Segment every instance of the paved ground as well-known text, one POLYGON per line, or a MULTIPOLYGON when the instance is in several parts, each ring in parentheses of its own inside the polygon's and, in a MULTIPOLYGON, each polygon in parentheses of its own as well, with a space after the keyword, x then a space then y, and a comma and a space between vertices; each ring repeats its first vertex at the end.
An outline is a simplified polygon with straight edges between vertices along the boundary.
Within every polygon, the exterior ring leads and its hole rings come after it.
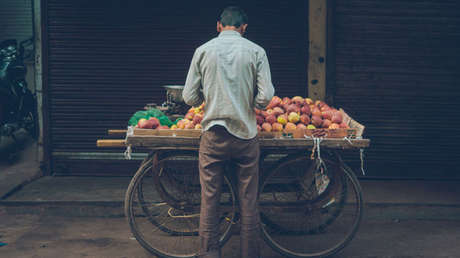
MULTIPOLYGON (((132 236, 128 225, 123 215, 122 200, 130 178, 88 177, 45 177, 26 185, 21 189, 0 202, 0 241, 8 244, 0 248, 0 257, 12 258, 23 257, 135 257, 151 257, 132 236)), ((385 181, 361 180, 366 203, 365 214, 359 232, 350 244, 340 253, 333 258, 435 258, 460 257, 460 189, 457 181, 385 181)), ((224 257, 238 258, 238 237, 236 233, 224 247, 224 257)), ((263 258, 281 257, 264 244, 263 249, 263 258)), ((308 245, 310 239, 303 239, 298 245, 308 245)))
MULTIPOLYGON (((124 200, 124 195, 131 179, 130 177, 72 177, 43 177, 25 186, 19 191, 8 197, 7 200, 16 201, 120 201, 124 200)), ((367 203, 394 204, 426 204, 449 205, 460 205, 460 181, 432 180, 427 181, 421 180, 366 180, 360 180, 364 199, 367 203)))
POLYGON ((17 153, 17 161, 16 159, 12 165, 6 158, 6 152, 0 152, 0 198, 11 192, 19 186, 23 185, 37 178, 41 175, 40 166, 37 155, 37 144, 31 140, 28 140, 23 150, 17 153))
MULTIPOLYGON (((7 246, 0 247, 0 256, 5 258, 34 257, 67 257, 71 258, 82 257, 110 257, 143 258, 152 256, 145 251, 130 234, 128 226, 124 218, 71 217, 37 215, 25 215, 15 216, 2 214, 0 226, 0 241, 7 242, 7 246)), ((365 219, 357 236, 348 247, 335 257, 358 258, 433 258, 460 257, 460 248, 458 244, 460 240, 460 220, 443 221, 429 220, 404 220, 400 221, 376 220, 365 219)), ((237 258, 238 236, 233 236, 229 243, 224 247, 224 257, 237 258)), ((281 257, 264 245, 263 250, 263 256, 268 258, 281 257)))

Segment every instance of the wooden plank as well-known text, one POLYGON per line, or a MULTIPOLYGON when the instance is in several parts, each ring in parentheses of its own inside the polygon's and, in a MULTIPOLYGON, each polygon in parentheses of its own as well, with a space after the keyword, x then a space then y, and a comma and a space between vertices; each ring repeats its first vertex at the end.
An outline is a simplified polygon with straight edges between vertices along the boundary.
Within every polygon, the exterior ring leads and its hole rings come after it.
MULTIPOLYGON (((294 138, 300 138, 304 139, 306 135, 307 136, 312 136, 315 131, 321 130, 325 132, 325 137, 334 138, 342 138, 346 136, 352 138, 363 135, 362 134, 364 127, 362 129, 358 128, 354 128, 346 129, 342 128, 336 129, 300 129, 290 130, 282 132, 265 132, 267 131, 258 132, 258 136, 261 138, 282 138, 286 134, 290 134, 294 138), (358 130, 360 130, 361 134, 357 135, 358 130)), ((139 129, 135 128, 133 135, 138 136, 148 136, 157 137, 155 136, 184 137, 198 138, 202 135, 202 130, 186 129, 188 130, 171 130, 165 129, 161 130, 149 129, 139 129)), ((343 113, 347 123, 352 119, 345 113, 343 113)))
MULTIPOLYGON (((260 144, 261 148, 268 148, 272 149, 276 148, 289 149, 306 149, 310 148, 314 146, 313 140, 307 139, 261 139, 260 144)), ((355 139, 348 141, 341 139, 327 138, 329 139, 323 139, 320 144, 321 148, 340 149, 352 149, 365 148, 369 147, 370 143, 370 139, 355 139)))
POLYGON ((308 74, 308 97, 314 100, 325 100, 326 90, 326 58, 327 36, 327 0, 309 0, 309 51, 308 74))
POLYGON ((326 54, 327 58, 326 63, 326 94, 325 101, 330 105, 335 105, 336 85, 336 43, 335 39, 336 27, 335 29, 336 0, 327 0, 327 22, 326 26, 327 36, 327 41, 326 54))
POLYGON ((183 137, 186 137, 199 138, 201 134, 202 130, 189 129, 183 130, 170 130, 166 129, 162 130, 146 129, 141 129, 138 128, 134 129, 134 135, 159 136, 183 137))
POLYGON ((107 139, 105 140, 97 140, 97 147, 126 147, 125 142, 125 140, 111 139, 107 139))
POLYGON ((177 147, 187 147, 198 148, 199 146, 200 138, 184 137, 159 136, 144 135, 135 135, 131 136, 128 136, 126 144, 136 147, 156 148, 159 147, 168 147, 172 148, 177 147))
MULTIPOLYGON (((200 138, 182 137, 156 136, 142 135, 128 136, 127 144, 134 147, 153 148, 165 147, 168 148, 182 147, 199 148, 200 138)), ((260 144, 261 148, 301 149, 306 149, 311 148, 314 144, 312 139, 296 139, 292 138, 278 139, 272 138, 274 139, 260 138, 260 144)), ((349 141, 342 139, 327 138, 322 140, 320 144, 321 147, 335 149, 349 149, 364 148, 368 147, 370 143, 370 139, 352 139, 349 141)))
POLYGON ((108 135, 126 135, 127 130, 125 129, 109 129, 108 131, 108 135))

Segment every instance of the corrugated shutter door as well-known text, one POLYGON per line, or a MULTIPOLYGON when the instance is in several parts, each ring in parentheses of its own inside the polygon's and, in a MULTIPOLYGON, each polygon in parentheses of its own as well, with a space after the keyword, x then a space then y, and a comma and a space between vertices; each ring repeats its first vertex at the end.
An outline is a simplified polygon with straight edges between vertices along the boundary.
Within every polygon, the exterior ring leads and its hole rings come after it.
POLYGON ((8 39, 15 39, 19 42, 30 38, 33 36, 32 15, 32 0, 1 0, 0 7, 0 41, 8 39))
MULTIPOLYGON (((368 172, 369 176, 425 178, 459 178, 456 163, 460 158, 458 147, 460 135, 460 122, 458 114, 460 106, 460 72, 459 68, 460 52, 460 17, 459 12, 460 4, 455 0, 434 1, 408 0, 336 0, 336 83, 335 104, 344 108, 357 120, 366 125, 366 136, 372 139, 372 146, 369 150, 367 158, 368 172)), ((358 160, 354 158, 355 165, 359 164, 358 160)))
MULTIPOLYGON (((194 49, 216 35, 215 28, 216 19, 223 7, 234 2, 210 1, 95 1, 47 0, 48 44, 48 77, 51 147, 54 171, 58 174, 121 174, 134 172, 123 167, 130 162, 121 161, 103 162, 98 159, 90 160, 81 160, 75 157, 102 151, 95 146, 96 139, 105 135, 107 129, 125 128, 129 117, 147 103, 161 104, 165 99, 165 93, 160 85, 183 84, 194 49)), ((307 92, 306 83, 307 40, 306 5, 303 1, 253 1, 249 4, 241 1, 250 18, 247 37, 265 48, 268 54, 275 84, 278 94, 284 96, 303 95, 307 92)))

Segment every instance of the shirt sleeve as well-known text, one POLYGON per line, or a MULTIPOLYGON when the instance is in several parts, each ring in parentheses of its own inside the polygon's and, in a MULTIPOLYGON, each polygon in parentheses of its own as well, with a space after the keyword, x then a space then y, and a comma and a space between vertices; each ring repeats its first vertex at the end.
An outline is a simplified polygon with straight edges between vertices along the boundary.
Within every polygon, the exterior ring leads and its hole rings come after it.
POLYGON ((186 80, 183 92, 182 91, 182 96, 186 104, 192 106, 197 106, 201 104, 204 100, 203 96, 200 90, 202 77, 199 67, 199 56, 198 51, 195 51, 194 55, 192 59, 191 63, 186 80))
POLYGON ((257 90, 258 92, 255 98, 255 107, 259 109, 264 109, 270 102, 274 95, 274 88, 271 80, 271 76, 269 64, 268 59, 264 51, 263 54, 260 58, 257 64, 257 90))

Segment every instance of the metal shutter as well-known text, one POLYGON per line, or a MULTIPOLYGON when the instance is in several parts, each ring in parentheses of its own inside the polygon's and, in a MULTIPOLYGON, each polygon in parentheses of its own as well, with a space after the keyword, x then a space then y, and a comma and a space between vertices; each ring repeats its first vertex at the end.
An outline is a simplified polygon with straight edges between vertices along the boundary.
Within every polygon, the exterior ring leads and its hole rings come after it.
MULTIPOLYGON (((460 71, 459 67, 460 53, 460 17, 459 12, 460 4, 455 0, 436 1, 432 0, 336 0, 335 35, 336 69, 335 103, 350 113, 352 117, 367 126, 365 135, 373 141, 367 157, 368 175, 380 177, 437 178, 460 178, 455 164, 460 158, 458 147, 460 132, 459 110, 460 106, 460 71)), ((354 166, 358 167, 359 161, 354 157, 354 166)))
MULTIPOLYGON (((217 17, 226 5, 238 3, 234 1, 116 1, 102 0, 98 1, 46 0, 48 86, 50 147, 53 171, 57 174, 74 175, 94 174, 112 175, 132 173, 137 163, 115 160, 105 161, 97 155, 105 151, 95 147, 96 140, 105 135, 107 129, 125 128, 129 118, 134 112, 143 108, 146 103, 162 103, 165 99, 165 91, 159 86, 169 84, 184 84, 189 64, 195 48, 217 35, 215 31, 217 17)), ((247 37, 265 48, 268 54, 277 93, 282 96, 304 95, 307 91, 306 65, 307 59, 307 3, 303 1, 259 1, 240 2, 248 12, 249 22, 247 37)))
POLYGON ((33 37, 32 14, 32 0, 2 0, 0 4, 0 41, 8 39, 15 39, 19 42, 27 39, 33 37))

